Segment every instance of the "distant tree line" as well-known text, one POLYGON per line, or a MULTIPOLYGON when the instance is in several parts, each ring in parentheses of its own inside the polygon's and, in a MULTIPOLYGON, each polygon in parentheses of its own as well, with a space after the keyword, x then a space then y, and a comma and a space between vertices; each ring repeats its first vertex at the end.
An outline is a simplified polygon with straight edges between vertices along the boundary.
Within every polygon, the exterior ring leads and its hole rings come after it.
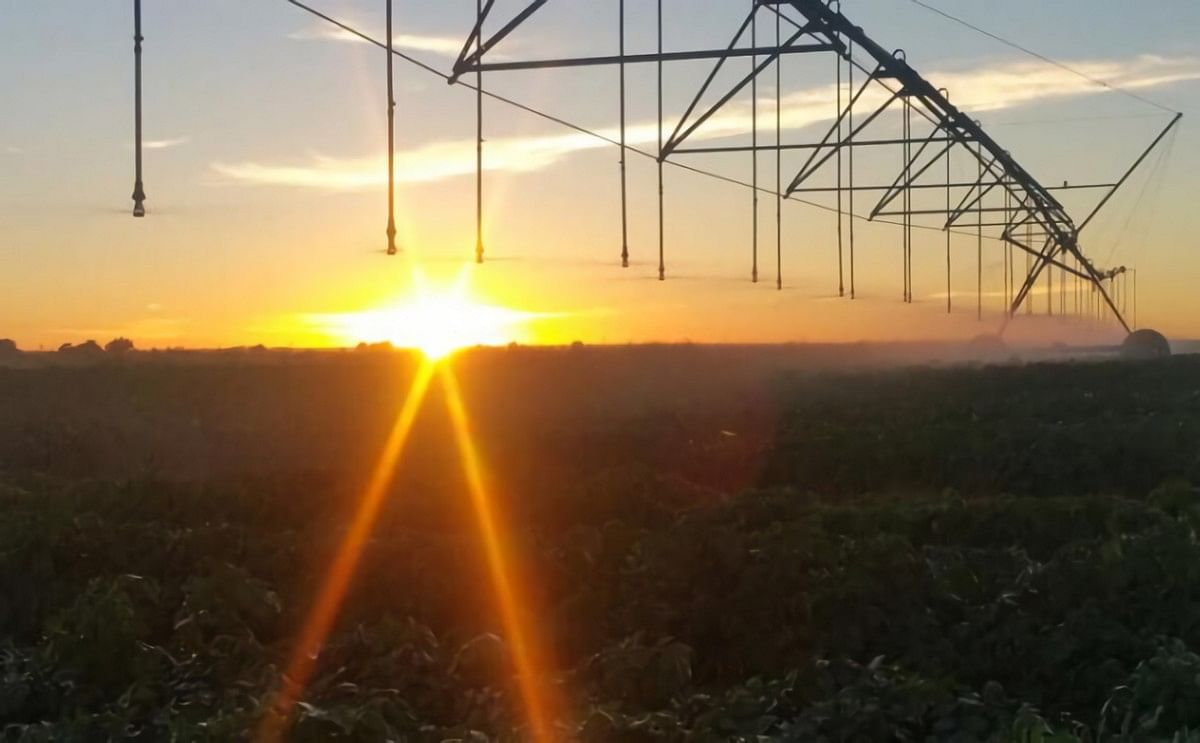
MULTIPOLYGON (((119 337, 110 341, 102 347, 94 340, 88 340, 79 344, 64 343, 56 350, 60 353, 67 354, 79 357, 96 356, 104 354, 119 355, 131 352, 136 350, 134 343, 129 338, 119 337)), ((22 351, 14 340, 0 337, 0 357, 19 355, 22 351)))

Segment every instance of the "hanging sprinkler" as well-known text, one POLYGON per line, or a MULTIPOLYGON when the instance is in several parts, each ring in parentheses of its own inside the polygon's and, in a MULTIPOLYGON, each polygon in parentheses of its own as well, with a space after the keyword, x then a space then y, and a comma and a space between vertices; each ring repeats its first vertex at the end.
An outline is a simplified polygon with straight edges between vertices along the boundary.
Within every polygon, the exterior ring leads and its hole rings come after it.
POLYGON ((386 7, 386 35, 388 120, 388 217, 386 233, 388 238, 387 255, 396 255, 398 251, 395 240, 397 232, 395 223, 394 200, 394 154, 395 112, 393 54, 393 5, 392 0, 387 0, 386 7))
POLYGON ((135 33, 134 37, 135 69, 135 183, 132 197, 134 204, 132 215, 137 218, 145 217, 145 203, 146 198, 143 185, 142 170, 142 86, 141 65, 142 45, 143 37, 141 31, 141 0, 134 0, 134 15, 135 33))

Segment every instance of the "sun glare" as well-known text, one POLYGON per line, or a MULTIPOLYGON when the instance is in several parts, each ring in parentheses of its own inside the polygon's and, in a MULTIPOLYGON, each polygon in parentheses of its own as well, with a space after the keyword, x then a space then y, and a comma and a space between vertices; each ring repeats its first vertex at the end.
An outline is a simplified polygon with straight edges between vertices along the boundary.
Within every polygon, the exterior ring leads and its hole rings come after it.
POLYGON ((467 279, 468 275, 465 270, 453 285, 442 287, 431 285, 420 273, 416 273, 413 291, 402 300, 380 308, 355 313, 321 316, 318 320, 332 334, 347 342, 388 343, 396 347, 418 350, 431 360, 438 360, 464 348, 481 345, 500 345, 527 340, 529 323, 542 315, 486 303, 470 296, 467 279))

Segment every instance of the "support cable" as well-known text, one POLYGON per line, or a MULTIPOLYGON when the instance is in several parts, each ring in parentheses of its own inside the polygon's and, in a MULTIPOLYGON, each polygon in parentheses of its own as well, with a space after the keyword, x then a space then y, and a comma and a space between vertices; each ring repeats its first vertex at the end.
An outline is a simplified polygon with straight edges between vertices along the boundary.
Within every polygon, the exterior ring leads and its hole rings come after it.
POLYGON ((914 4, 924 9, 991 39, 1079 77, 1108 90, 1125 96, 1168 113, 1174 114, 1178 112, 1136 93, 1084 72, 989 31, 927 3, 922 0, 909 0, 914 4))

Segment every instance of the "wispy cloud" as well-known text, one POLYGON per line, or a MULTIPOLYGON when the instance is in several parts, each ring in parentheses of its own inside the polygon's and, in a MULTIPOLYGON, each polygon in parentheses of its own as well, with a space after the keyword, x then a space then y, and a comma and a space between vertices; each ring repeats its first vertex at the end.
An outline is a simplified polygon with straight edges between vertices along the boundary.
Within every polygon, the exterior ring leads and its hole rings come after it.
MULTIPOLYGON (((934 83, 955 92, 954 102, 971 113, 983 113, 1029 105, 1038 102, 1098 94, 1104 90, 1076 74, 1042 64, 1021 62, 970 70, 935 73, 928 77, 934 83)), ((255 162, 213 163, 212 170, 230 181, 249 184, 299 187, 344 191, 377 187, 385 182, 384 155, 342 159, 313 153, 306 162, 281 164, 255 162)), ((549 167, 572 154, 611 146, 599 139, 577 131, 550 135, 489 139, 485 160, 485 170, 524 174, 549 167)), ((1132 59, 1073 63, 1073 67, 1090 76, 1131 90, 1143 90, 1200 78, 1200 59, 1145 56, 1132 59)), ((404 184, 438 181, 474 173, 474 141, 452 139, 397 153, 397 179, 404 184)), ((791 131, 830 121, 834 85, 809 88, 786 95, 782 102, 782 126, 791 131)), ((690 141, 712 140, 745 133, 751 125, 751 106, 744 102, 727 106, 693 134, 690 141)), ((657 125, 651 121, 630 125, 626 139, 632 147, 644 147, 657 141, 657 125)), ((882 104, 887 94, 877 86, 860 100, 863 107, 882 104)), ((774 99, 760 100, 760 116, 773 117, 774 99)), ((603 135, 615 140, 620 133, 614 128, 597 130, 603 135)))
MULTIPOLYGON (((277 165, 254 162, 232 163, 215 163, 211 166, 216 173, 234 181, 254 184, 316 188, 343 191, 371 188, 386 182, 384 155, 345 159, 313 154, 307 163, 294 165, 277 165)), ((523 173, 541 170, 554 164, 569 154, 609 146, 606 142, 585 134, 573 132, 559 135, 489 139, 485 164, 485 170, 523 173)), ((396 153, 396 180, 401 183, 425 183, 475 173, 474 142, 446 141, 396 153)), ((656 129, 648 125, 629 128, 629 143, 635 146, 655 141, 656 129)))
MULTIPOLYGON (((142 144, 144 149, 153 150, 160 150, 172 148, 187 144, 191 141, 190 137, 182 136, 183 137, 144 140, 142 144)), ((127 146, 133 148, 132 143, 127 146)))
MULTIPOLYGON (((931 81, 954 92, 956 104, 976 113, 1014 107, 1052 98, 1067 98, 1106 92, 1102 88, 1076 74, 1037 62, 1023 62, 990 69, 941 73, 931 76, 931 81)), ((1070 65, 1077 71, 1094 79, 1107 81, 1111 86, 1130 90, 1146 90, 1181 82, 1200 80, 1200 59, 1189 57, 1171 58, 1154 55, 1146 55, 1130 59, 1076 62, 1070 65)))
MULTIPOLYGON (((393 38, 393 45, 397 48, 412 51, 426 52, 456 58, 463 46, 465 38, 460 38, 403 34, 395 34, 393 38)), ((287 34, 289 39, 304 41, 332 41, 361 44, 369 43, 364 39, 352 33, 336 27, 322 25, 308 28, 287 34)))
POLYGON ((25 150, 15 145, 5 145, 3 149, 5 154, 14 155, 21 155, 25 154, 25 150))
MULTIPOLYGON (((148 150, 167 150, 184 145, 191 141, 192 137, 175 137, 163 139, 142 139, 142 148, 148 150)), ((127 149, 133 149, 133 143, 131 142, 125 145, 127 149)))

